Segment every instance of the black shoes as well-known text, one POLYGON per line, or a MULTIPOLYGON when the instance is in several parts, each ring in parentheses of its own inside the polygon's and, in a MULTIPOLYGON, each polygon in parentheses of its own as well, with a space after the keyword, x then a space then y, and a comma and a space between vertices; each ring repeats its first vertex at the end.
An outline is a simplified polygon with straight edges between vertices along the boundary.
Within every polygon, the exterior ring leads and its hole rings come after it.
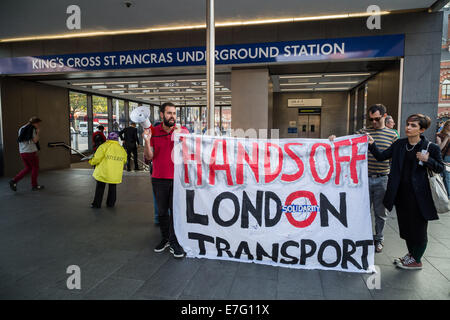
POLYGON ((32 191, 38 191, 44 189, 44 186, 42 185, 37 185, 39 186, 32 187, 32 191))
POLYGON ((160 253, 164 251, 164 250, 170 246, 169 242, 167 241, 169 240, 163 240, 154 248, 154 252, 160 253))
POLYGON ((170 246, 170 252, 173 254, 174 258, 180 259, 184 257, 185 257, 186 254, 183 249, 179 244, 175 244, 170 246))
POLYGON ((17 191, 17 184, 13 181, 15 180, 11 180, 9 181, 9 185, 11 189, 11 190, 16 191, 17 191))
POLYGON ((102 208, 101 207, 94 204, 91 204, 91 208, 98 209, 102 208))

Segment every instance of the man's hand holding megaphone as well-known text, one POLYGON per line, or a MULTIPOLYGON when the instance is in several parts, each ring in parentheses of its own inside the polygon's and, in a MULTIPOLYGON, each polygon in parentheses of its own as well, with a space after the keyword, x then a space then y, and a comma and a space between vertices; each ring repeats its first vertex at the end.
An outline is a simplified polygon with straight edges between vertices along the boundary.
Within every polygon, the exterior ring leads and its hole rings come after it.
POLYGON ((149 128, 144 129, 143 136, 144 141, 150 145, 150 140, 152 136, 151 127, 149 128))

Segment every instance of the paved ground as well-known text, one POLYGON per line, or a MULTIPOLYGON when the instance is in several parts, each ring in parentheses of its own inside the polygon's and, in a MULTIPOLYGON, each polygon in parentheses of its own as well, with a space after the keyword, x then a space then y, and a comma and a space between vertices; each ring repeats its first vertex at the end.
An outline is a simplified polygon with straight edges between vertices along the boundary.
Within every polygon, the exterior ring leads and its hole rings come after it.
POLYGON ((0 178, 0 299, 281 299, 450 299, 450 215, 429 225, 429 246, 424 258, 424 269, 420 271, 405 271, 397 269, 392 265, 393 258, 404 254, 406 249, 404 243, 398 236, 396 217, 391 215, 386 228, 385 252, 376 255, 376 264, 381 268, 381 290, 369 290, 366 285, 366 275, 327 271, 296 270, 251 264, 200 259, 175 260, 169 253, 155 254, 152 249, 159 239, 159 229, 153 225, 153 202, 150 183, 147 173, 126 173, 123 184, 118 187, 118 203, 115 209, 92 210, 89 206, 95 186, 90 170, 73 169, 41 173, 40 182, 47 187, 43 192, 30 192, 29 177, 18 185, 19 191, 14 194, 8 187, 6 178, 0 178), (72 292, 66 288, 66 268, 70 265, 80 265, 82 274, 82 290, 72 292))

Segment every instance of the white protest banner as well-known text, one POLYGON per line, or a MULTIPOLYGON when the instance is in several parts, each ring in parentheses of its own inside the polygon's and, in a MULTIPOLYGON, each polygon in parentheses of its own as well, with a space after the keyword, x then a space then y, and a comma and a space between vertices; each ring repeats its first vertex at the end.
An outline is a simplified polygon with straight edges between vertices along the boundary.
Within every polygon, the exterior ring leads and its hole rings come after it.
POLYGON ((322 139, 283 139, 277 140, 249 139, 182 134, 175 136, 173 159, 175 163, 173 209, 175 234, 189 257, 239 261, 301 269, 318 269, 354 272, 374 272, 374 252, 369 201, 367 163, 367 138, 364 134, 337 138, 334 142, 322 139))

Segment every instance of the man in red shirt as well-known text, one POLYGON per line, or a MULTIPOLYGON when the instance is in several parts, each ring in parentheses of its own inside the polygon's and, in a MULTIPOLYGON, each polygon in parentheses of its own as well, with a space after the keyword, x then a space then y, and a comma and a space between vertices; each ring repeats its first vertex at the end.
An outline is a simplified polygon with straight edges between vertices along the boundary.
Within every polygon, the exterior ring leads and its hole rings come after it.
POLYGON ((185 252, 178 242, 174 231, 173 220, 173 189, 174 167, 172 156, 172 151, 174 146, 173 135, 174 131, 179 129, 183 132, 189 133, 186 127, 176 126, 176 109, 173 103, 164 103, 160 108, 160 117, 162 120, 161 124, 145 130, 143 135, 145 143, 144 152, 145 159, 153 161, 152 184, 156 199, 158 209, 159 223, 162 236, 161 242, 155 247, 154 251, 160 253, 170 246, 170 251, 176 259, 185 257, 185 252))

